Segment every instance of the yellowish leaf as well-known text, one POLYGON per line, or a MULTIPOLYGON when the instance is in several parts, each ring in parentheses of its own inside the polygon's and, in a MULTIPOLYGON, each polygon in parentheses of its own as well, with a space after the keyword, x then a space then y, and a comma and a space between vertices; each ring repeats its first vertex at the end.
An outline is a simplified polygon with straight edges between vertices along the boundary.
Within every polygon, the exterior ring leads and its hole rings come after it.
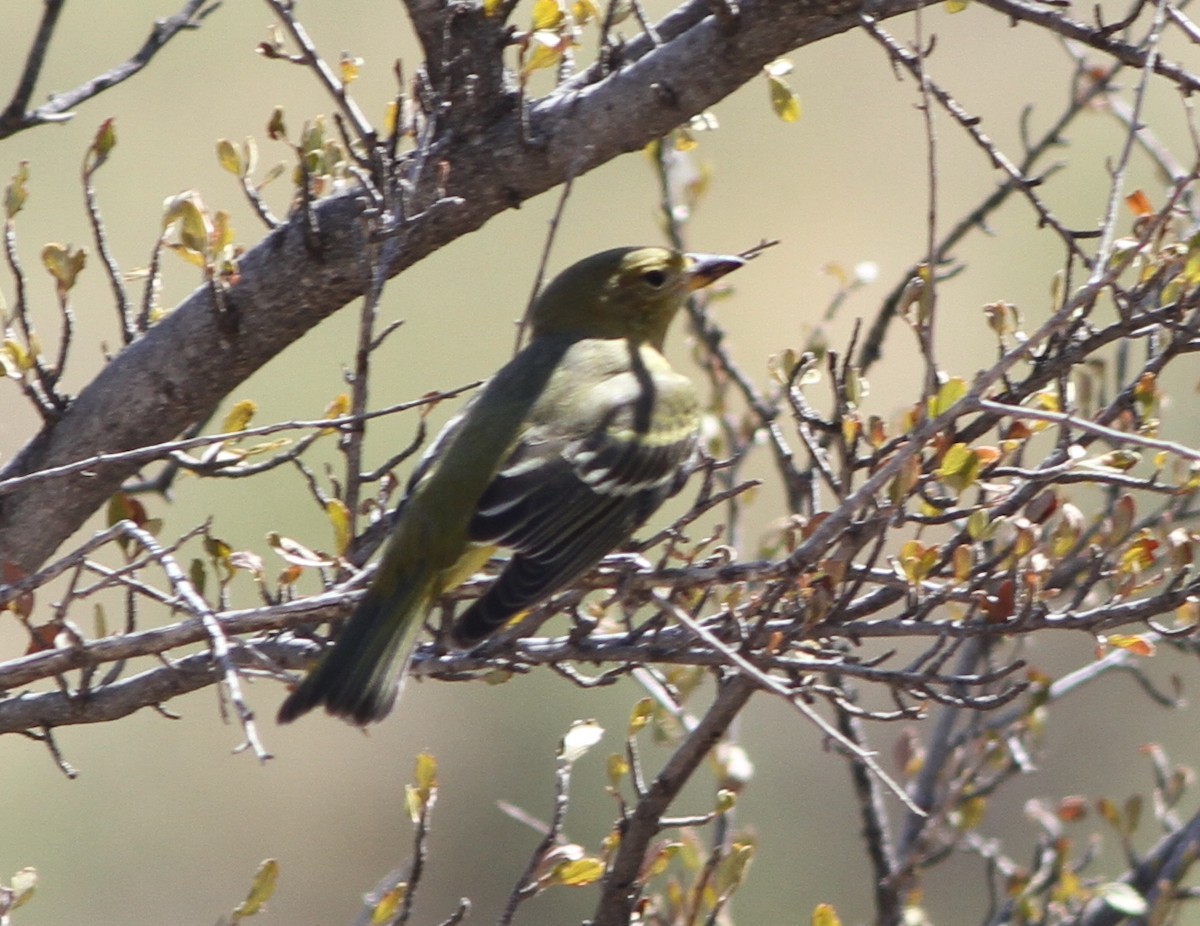
POLYGON ((974 551, 972 546, 968 544, 960 544, 955 548, 952 558, 954 577, 960 582, 965 582, 970 579, 974 563, 974 551))
POLYGON ((403 882, 384 893, 374 907, 371 916, 371 926, 383 926, 392 922, 399 912, 401 904, 408 892, 408 882, 403 882))
POLYGON ((234 404, 223 421, 221 429, 223 433, 231 433, 243 431, 247 428, 259 408, 253 400, 245 399, 234 404))
POLYGON ((178 243, 171 243, 167 247, 182 259, 196 267, 205 268, 208 264, 207 258, 203 252, 192 249, 178 243))
POLYGON ((628 761, 622 755, 614 753, 610 755, 607 761, 607 771, 610 787, 615 790, 630 772, 630 766, 628 761))
POLYGON ((334 531, 334 544, 335 556, 343 556, 349 547, 352 537, 350 511, 341 499, 331 498, 326 502, 326 512, 334 531))
POLYGON ((217 150, 218 160, 222 168, 236 176, 243 176, 244 166, 241 155, 236 146, 228 139, 221 138, 217 143, 217 150))
POLYGON ((974 540, 991 540, 995 535, 999 522, 993 522, 987 511, 983 509, 977 509, 968 516, 967 525, 968 534, 974 540))
POLYGON ((606 866, 603 861, 594 857, 588 857, 578 860, 565 862, 555 870, 552 881, 563 886, 586 886, 597 882, 604 876, 606 866))
POLYGON ((671 862, 679 853, 682 847, 682 843, 675 841, 662 843, 651 853, 643 867, 641 874, 643 880, 658 876, 665 872, 671 862))
POLYGON ((794 123, 800 119, 802 112, 800 101, 798 96, 783 79, 772 74, 768 73, 767 78, 770 100, 774 112, 783 122, 794 123))
POLYGON ((43 264, 56 282, 56 287, 60 294, 69 291, 74 285, 79 274, 86 264, 86 251, 82 249, 75 249, 56 243, 51 243, 44 246, 41 256, 43 264))
POLYGON ((164 201, 163 227, 164 231, 176 222, 180 223, 180 242, 191 250, 203 253, 207 250, 212 229, 201 199, 197 192, 188 190, 164 201))
POLYGON ((255 875, 250 891, 245 899, 233 912, 232 917, 235 923, 243 918, 259 913, 273 894, 275 890, 279 873, 279 865, 276 859, 267 859, 261 863, 255 875))
POLYGON ((1156 649, 1154 642, 1144 635, 1128 634, 1112 634, 1103 639, 1111 647, 1128 651, 1136 655, 1149 657, 1155 655, 1156 649))
POLYGON ((811 926, 842 926, 842 922, 835 909, 832 905, 823 903, 817 905, 813 911, 811 919, 811 926))
POLYGON ((531 28, 535 31, 542 30, 557 30, 562 24, 564 20, 564 14, 563 9, 558 0, 536 0, 533 11, 531 28))
POLYGON ((570 7, 572 16, 577 25, 583 25, 594 20, 598 22, 601 21, 601 10, 597 0, 574 0, 570 7))
POLYGON ((104 163, 117 141, 115 133, 115 118, 108 118, 101 124, 93 140, 89 153, 92 158, 90 168, 94 170, 104 163))
POLYGON ((427 803, 422 795, 420 790, 412 785, 406 785, 405 790, 405 804, 411 821, 415 824, 419 822, 422 816, 427 803))
POLYGON ((628 735, 632 737, 645 728, 652 718, 654 710, 654 700, 648 697, 639 700, 631 713, 628 731, 628 735))
POLYGON ((27 182, 29 177, 28 161, 21 161, 15 174, 6 190, 5 203, 6 218, 10 219, 20 212, 28 196, 27 182))
POLYGON ((20 374, 34 368, 34 357, 18 340, 11 338, 6 338, 0 347, 11 365, 11 371, 7 374, 14 379, 20 379, 20 374))
POLYGON ((929 402, 929 413, 931 417, 937 417, 950 409, 957 402, 967 394, 969 388, 967 382, 958 376, 949 379, 939 388, 937 396, 929 402))
POLYGON ((987 806, 986 797, 976 795, 963 799, 958 808, 957 825, 963 831, 975 830, 983 820, 987 806))
POLYGON ((947 449, 935 474, 950 487, 960 493, 971 486, 977 479, 981 466, 978 455, 967 444, 959 442, 947 449))
POLYGON ((529 51, 522 68, 522 75, 526 76, 534 71, 556 66, 572 43, 570 37, 546 30, 539 30, 532 33, 529 39, 529 51))
POLYGON ((894 505, 901 505, 918 483, 921 475, 921 459, 913 454, 902 463, 899 471, 890 484, 888 490, 889 498, 894 505))
POLYGON ((432 792, 438 785, 437 774, 438 766, 436 758, 432 754, 423 752, 418 755, 415 765, 414 776, 417 787, 426 793, 432 792))
POLYGON ((903 576, 914 585, 920 584, 928 575, 930 571, 936 564, 942 550, 938 545, 927 546, 918 540, 913 539, 906 542, 902 545, 899 558, 903 576))
POLYGON ((358 78, 363 62, 362 58, 352 56, 343 51, 339 61, 340 76, 343 84, 348 85, 358 78))
POLYGON ((215 214, 213 223, 214 227, 212 238, 212 248, 216 253, 231 247, 234 242, 234 231, 229 213, 223 210, 218 210, 215 214))
POLYGON ((741 885, 744 880, 748 868, 756 853, 756 847, 752 842, 738 841, 733 843, 729 853, 722 861, 717 873, 717 882, 723 894, 727 894, 741 885))

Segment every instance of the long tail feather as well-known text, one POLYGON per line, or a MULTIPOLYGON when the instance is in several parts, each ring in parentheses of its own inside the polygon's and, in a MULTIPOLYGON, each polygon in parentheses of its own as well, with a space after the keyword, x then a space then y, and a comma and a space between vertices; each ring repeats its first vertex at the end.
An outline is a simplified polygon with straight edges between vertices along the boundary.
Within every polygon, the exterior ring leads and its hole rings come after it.
POLYGON ((428 577, 408 575, 404 581, 394 582, 390 591, 380 591, 378 582, 371 586, 340 634, 333 647, 282 704, 277 716, 278 722, 288 723, 320 705, 332 714, 362 725, 382 720, 392 709, 406 673, 416 641, 421 629, 430 595, 428 577))

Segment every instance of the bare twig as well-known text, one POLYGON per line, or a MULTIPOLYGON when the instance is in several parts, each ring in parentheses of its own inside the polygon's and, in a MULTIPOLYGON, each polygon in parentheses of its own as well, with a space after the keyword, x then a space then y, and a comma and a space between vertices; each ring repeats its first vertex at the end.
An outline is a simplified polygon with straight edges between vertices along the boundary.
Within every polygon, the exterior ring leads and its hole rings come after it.
POLYGON ((74 117, 73 108, 137 74, 172 39, 181 32, 197 28, 202 20, 219 6, 219 0, 188 0, 177 14, 155 22, 150 34, 139 50, 127 61, 69 91, 52 94, 48 103, 29 111, 25 109, 37 79, 63 0, 50 0, 29 56, 17 91, 0 118, 0 140, 36 125, 66 121, 74 117))

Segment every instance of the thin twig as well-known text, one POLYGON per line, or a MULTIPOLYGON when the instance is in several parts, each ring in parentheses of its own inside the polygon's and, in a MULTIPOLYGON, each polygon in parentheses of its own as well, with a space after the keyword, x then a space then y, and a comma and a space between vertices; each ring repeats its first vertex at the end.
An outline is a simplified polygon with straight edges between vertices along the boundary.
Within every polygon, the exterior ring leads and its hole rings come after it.
POLYGON ((81 460, 0 481, 0 496, 13 492, 29 484, 47 479, 61 478, 108 464, 148 461, 161 458, 171 453, 248 437, 266 435, 290 430, 327 429, 353 425, 361 421, 384 416, 436 403, 478 387, 480 381, 369 412, 359 417, 350 415, 323 419, 279 422, 238 431, 165 442, 122 452, 103 453, 81 460))
MULTIPOLYGON (((54 23, 44 16, 17 93, 0 119, 0 140, 33 126, 69 120, 75 116, 71 109, 137 74, 179 33, 197 28, 202 20, 221 4, 210 0, 188 0, 179 12, 167 18, 155 21, 149 36, 138 51, 127 61, 69 91, 52 94, 48 103, 30 111, 23 110, 29 96, 20 99, 26 88, 31 92, 39 72, 54 23)), ((62 7, 62 0, 53 0, 47 6, 62 7)))

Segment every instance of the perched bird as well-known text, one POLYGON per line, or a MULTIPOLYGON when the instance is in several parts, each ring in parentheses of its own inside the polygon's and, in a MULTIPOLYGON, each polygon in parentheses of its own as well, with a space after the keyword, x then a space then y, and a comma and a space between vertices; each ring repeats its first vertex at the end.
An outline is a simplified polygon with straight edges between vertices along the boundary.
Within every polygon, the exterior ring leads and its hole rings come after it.
POLYGON ((374 580, 331 649, 283 703, 277 719, 287 723, 319 705, 361 726, 382 719, 392 708, 428 610, 438 597, 473 574, 499 546, 513 553, 493 584, 455 622, 452 641, 459 646, 472 645, 591 569, 681 487, 697 439, 698 401, 691 381, 673 370, 661 352, 669 324, 689 294, 743 265, 740 257, 685 254, 657 247, 611 249, 575 263, 546 286, 531 306, 531 340, 442 431, 415 469, 374 580))

